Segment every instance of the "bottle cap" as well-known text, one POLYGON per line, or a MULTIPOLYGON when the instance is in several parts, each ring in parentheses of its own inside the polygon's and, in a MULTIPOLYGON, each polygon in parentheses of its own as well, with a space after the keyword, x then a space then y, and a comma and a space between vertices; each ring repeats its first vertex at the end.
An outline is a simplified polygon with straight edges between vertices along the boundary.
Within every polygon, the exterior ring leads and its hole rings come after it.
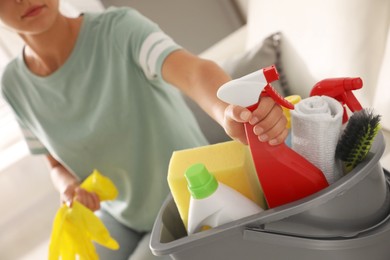
POLYGON ((188 185, 187 187, 193 198, 198 199, 202 199, 207 197, 211 195, 218 187, 218 183, 214 176, 207 169, 204 164, 198 163, 200 164, 195 164, 189 167, 186 172, 185 175, 188 185))

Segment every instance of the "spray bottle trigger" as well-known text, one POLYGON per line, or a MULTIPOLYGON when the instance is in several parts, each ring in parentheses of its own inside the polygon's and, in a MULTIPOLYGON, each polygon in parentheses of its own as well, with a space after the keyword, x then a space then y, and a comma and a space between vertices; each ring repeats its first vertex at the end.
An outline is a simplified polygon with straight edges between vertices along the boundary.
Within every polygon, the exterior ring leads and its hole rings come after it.
POLYGON ((344 101, 350 110, 353 112, 359 111, 363 109, 361 105, 352 92, 353 91, 346 91, 345 94, 346 99, 344 101))
POLYGON ((261 94, 261 97, 265 96, 269 96, 270 97, 277 103, 282 106, 291 110, 295 109, 294 108, 294 104, 285 99, 274 89, 270 83, 268 83, 265 87, 261 94))

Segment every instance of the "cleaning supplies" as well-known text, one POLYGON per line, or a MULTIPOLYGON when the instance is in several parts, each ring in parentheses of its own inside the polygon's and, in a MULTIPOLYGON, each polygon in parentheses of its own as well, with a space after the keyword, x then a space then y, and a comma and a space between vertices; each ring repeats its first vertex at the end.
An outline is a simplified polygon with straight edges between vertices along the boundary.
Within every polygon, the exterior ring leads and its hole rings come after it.
POLYGON ((188 226, 188 213, 190 197, 187 187, 187 183, 184 174, 189 167, 194 164, 201 163, 205 165, 213 174, 218 181, 236 190, 263 208, 267 207, 264 199, 248 147, 237 141, 228 141, 226 142, 209 145, 182 150, 174 151, 169 162, 168 173, 167 179, 171 193, 185 228, 188 226))
MULTIPOLYGON (((109 232, 99 218, 90 210, 77 201, 73 201, 71 208, 64 203, 57 212, 53 222, 53 226, 49 248, 49 260, 86 259, 97 260, 98 256, 93 245, 92 240, 107 248, 114 250, 119 248, 118 243, 110 236, 109 232)), ((81 187, 90 192, 94 192, 98 195, 100 200, 112 200, 117 196, 118 192, 111 180, 101 174, 95 169, 92 174, 81 184, 81 187)))
MULTIPOLYGON (((292 143, 291 132, 291 118, 290 109, 283 107, 282 106, 284 116, 285 116, 287 120, 287 124, 286 127, 289 131, 288 135, 285 141, 285 142, 287 146, 291 147, 292 143)), ((301 101, 301 96, 297 95, 291 95, 284 98, 295 106, 297 104, 301 101)))
MULTIPOLYGON (((269 208, 273 208, 305 197, 319 191, 328 186, 328 184, 321 170, 316 167, 300 155, 292 150, 284 143, 272 147, 268 142, 261 142, 254 133, 252 124, 246 123, 245 128, 248 141, 258 177, 262 187, 269 208)), ((268 96, 272 98, 280 105, 292 109, 294 106, 279 95, 269 83, 279 78, 275 66, 271 66, 226 83, 219 88, 217 95, 221 100, 230 104, 246 107, 252 111, 256 109, 260 98, 260 94, 268 96)))
POLYGON ((348 121, 348 114, 345 105, 353 112, 362 110, 362 107, 359 102, 353 94, 351 90, 356 90, 362 88, 363 82, 361 78, 349 78, 330 78, 322 80, 315 84, 311 91, 310 96, 318 96, 325 95, 334 98, 339 101, 342 105, 344 110, 343 117, 343 124, 348 121))
POLYGON ((230 187, 218 182, 215 178, 206 168, 203 164, 194 164, 187 169, 185 176, 188 182, 188 189, 191 194, 191 198, 189 208, 188 231, 189 235, 202 230, 203 227, 209 227, 211 228, 264 211, 258 205, 230 187))
POLYGON ((291 111, 292 121, 292 149, 304 157, 313 164, 322 170, 329 184, 332 184, 342 176, 341 166, 335 159, 335 152, 337 143, 342 130, 343 107, 336 99, 326 96, 313 96, 303 100, 295 106, 295 110, 291 111))
POLYGON ((336 150, 336 158, 343 160, 344 169, 345 173, 348 173, 354 169, 356 165, 363 161, 367 154, 371 148, 372 143, 380 128, 380 115, 376 115, 370 110, 365 109, 360 111, 356 112, 351 116, 343 133, 337 145, 336 150))

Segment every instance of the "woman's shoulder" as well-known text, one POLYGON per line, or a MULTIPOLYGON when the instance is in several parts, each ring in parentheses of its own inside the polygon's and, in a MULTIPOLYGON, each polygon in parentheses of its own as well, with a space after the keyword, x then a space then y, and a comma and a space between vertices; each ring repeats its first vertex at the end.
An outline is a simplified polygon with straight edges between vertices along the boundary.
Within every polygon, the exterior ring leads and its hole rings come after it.
POLYGON ((19 70, 18 68, 19 66, 18 61, 19 57, 16 57, 8 63, 0 76, 0 80, 2 88, 4 88, 13 78, 14 80, 16 73, 17 75, 19 70))
POLYGON ((137 19, 138 16, 140 16, 140 13, 136 10, 132 8, 128 7, 109 7, 104 11, 100 13, 89 13, 88 15, 92 17, 92 19, 98 22, 108 22, 110 23, 115 22, 119 22, 125 20, 133 19, 137 19))
POLYGON ((20 75, 18 71, 18 63, 17 58, 15 58, 8 63, 0 76, 0 96, 4 97, 10 104, 10 96, 13 96, 12 92, 13 94, 14 89, 13 87, 15 79, 20 77, 20 75))
POLYGON ((155 31, 158 26, 135 9, 128 7, 110 7, 104 11, 100 13, 86 13, 85 16, 88 26, 90 32, 98 32, 105 36, 104 37, 111 37, 122 39, 129 38, 129 35, 138 34, 136 35, 147 33, 151 31, 155 31))

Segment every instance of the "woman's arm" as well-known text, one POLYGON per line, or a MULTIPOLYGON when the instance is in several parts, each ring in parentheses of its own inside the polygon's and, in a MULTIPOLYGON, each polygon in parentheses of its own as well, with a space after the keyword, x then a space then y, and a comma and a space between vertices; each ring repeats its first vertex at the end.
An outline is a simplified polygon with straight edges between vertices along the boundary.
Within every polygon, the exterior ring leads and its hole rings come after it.
POLYGON ((60 194, 61 200, 62 203, 66 203, 71 206, 73 200, 75 199, 93 211, 100 209, 100 201, 96 193, 91 193, 81 188, 80 189, 80 184, 76 177, 71 173, 60 163, 54 158, 50 155, 46 155, 51 168, 50 173, 52 181, 55 187, 60 194))
POLYGON ((253 125, 257 125, 253 128, 261 141, 269 141, 271 145, 275 145, 284 141, 287 136, 288 132, 286 128, 286 119, 283 114, 281 107, 274 102, 271 98, 262 98, 258 107, 253 113, 245 108, 233 105, 229 105, 218 99, 216 94, 219 87, 231 79, 218 65, 211 61, 202 59, 184 50, 180 50, 172 53, 167 57, 163 64, 162 73, 164 79, 181 90, 187 95, 200 105, 201 108, 205 111, 224 128, 228 135, 237 140, 247 144, 243 123, 248 122, 253 125))

